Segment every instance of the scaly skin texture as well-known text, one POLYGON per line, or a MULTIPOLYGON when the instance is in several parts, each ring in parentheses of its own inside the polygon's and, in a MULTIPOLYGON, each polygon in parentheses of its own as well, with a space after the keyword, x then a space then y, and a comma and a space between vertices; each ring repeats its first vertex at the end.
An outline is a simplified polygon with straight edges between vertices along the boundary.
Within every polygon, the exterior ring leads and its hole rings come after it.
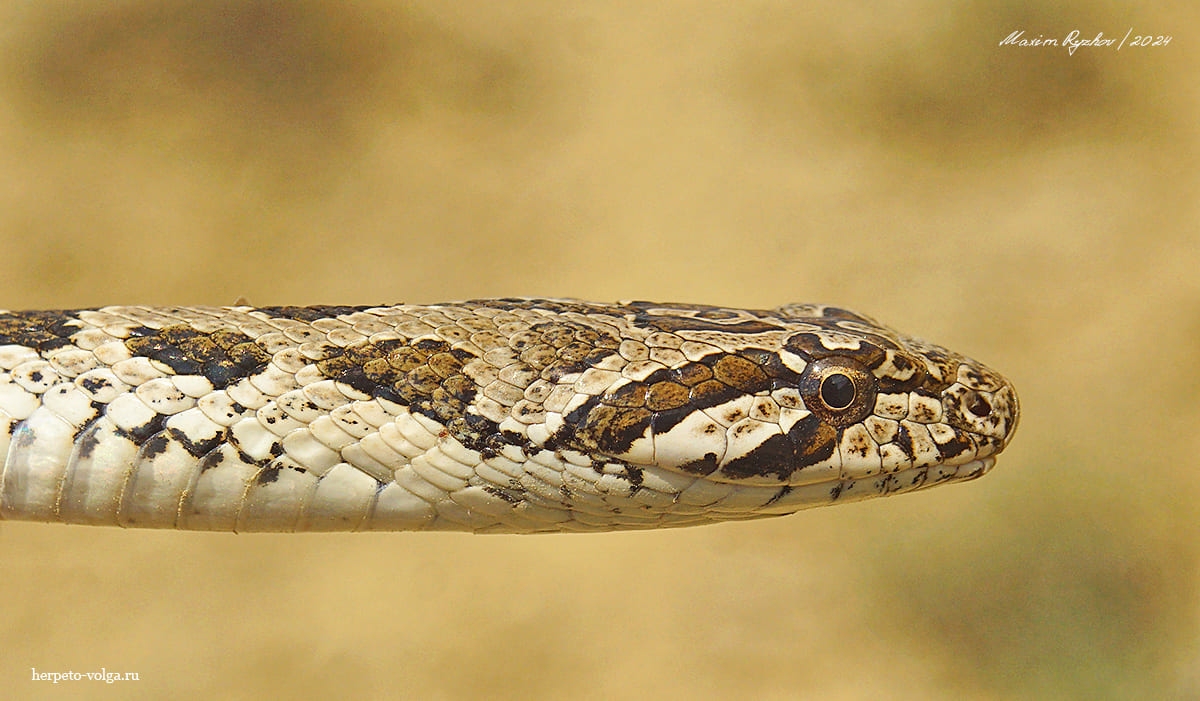
POLYGON ((596 531, 680 526, 775 515, 979 477, 1011 439, 1018 420, 1017 394, 1003 377, 971 359, 892 331, 861 315, 831 307, 798 304, 767 311, 642 302, 596 304, 572 300, 499 299, 426 306, 336 307, 109 307, 95 310, 0 312, 0 518, 19 520, 224 531, 453 530, 484 532, 596 531))

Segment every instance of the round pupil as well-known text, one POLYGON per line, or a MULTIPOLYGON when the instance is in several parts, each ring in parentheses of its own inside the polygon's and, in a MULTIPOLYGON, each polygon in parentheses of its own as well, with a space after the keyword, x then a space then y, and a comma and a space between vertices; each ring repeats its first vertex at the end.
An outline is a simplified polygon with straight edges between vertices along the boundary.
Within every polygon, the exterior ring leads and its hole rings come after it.
POLYGON ((830 409, 844 409, 852 403, 855 395, 855 388, 851 379, 842 373, 834 373, 823 379, 820 389, 821 398, 830 409))

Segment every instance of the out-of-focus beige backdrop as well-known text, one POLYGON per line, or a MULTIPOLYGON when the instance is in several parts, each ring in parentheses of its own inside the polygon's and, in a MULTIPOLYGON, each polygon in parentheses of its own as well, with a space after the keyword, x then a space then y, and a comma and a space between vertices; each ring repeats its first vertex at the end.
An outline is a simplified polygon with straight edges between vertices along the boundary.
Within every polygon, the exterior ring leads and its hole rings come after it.
POLYGON ((1200 695, 1200 204, 1200 14, 1195 3, 932 1, 856 4, 765 2, 289 2, 220 0, 0 3, 0 307, 45 308, 127 303, 264 304, 432 302, 499 294, 694 301, 756 307, 813 300, 851 307, 984 360, 1014 379, 1023 400, 1022 428, 992 474, 975 483, 760 522, 651 533, 525 537, 413 534, 272 536, 152 532, 10 523, 0 525, 0 687, 7 698, 77 696, 259 698, 268 691, 293 696, 452 698, 1195 698, 1200 695), (1168 46, 1064 49, 998 46, 1013 31, 1058 38, 1077 28, 1084 36, 1173 35, 1168 46), (139 683, 31 682, 36 671, 134 671, 139 683))

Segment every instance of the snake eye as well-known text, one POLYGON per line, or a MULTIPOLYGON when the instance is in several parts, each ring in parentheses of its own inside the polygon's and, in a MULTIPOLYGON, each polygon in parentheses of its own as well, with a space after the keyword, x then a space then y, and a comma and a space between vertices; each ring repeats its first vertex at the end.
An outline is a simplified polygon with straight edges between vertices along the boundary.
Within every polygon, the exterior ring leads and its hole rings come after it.
POLYGON ((822 400, 829 409, 839 410, 847 408, 853 401, 855 394, 855 388, 852 380, 843 373, 832 373, 823 378, 820 388, 820 395, 822 400))
POLYGON ((806 408, 827 424, 840 428, 859 422, 873 410, 878 383, 874 375, 857 359, 849 357, 831 356, 811 362, 802 373, 799 388, 806 408))

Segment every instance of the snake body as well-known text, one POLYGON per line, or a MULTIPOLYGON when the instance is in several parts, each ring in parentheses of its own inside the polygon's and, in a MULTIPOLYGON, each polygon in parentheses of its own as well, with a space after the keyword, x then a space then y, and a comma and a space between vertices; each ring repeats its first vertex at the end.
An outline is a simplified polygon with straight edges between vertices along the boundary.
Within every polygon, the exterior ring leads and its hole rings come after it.
POLYGON ((1003 377, 973 360, 886 328, 865 316, 829 306, 794 304, 767 311, 644 302, 597 304, 574 300, 496 299, 424 306, 332 307, 111 307, 81 310, 0 313, 0 519, 218 531, 445 530, 484 532, 596 531, 680 526, 769 516, 976 478, 990 469, 1018 423, 1017 394, 1003 377))

